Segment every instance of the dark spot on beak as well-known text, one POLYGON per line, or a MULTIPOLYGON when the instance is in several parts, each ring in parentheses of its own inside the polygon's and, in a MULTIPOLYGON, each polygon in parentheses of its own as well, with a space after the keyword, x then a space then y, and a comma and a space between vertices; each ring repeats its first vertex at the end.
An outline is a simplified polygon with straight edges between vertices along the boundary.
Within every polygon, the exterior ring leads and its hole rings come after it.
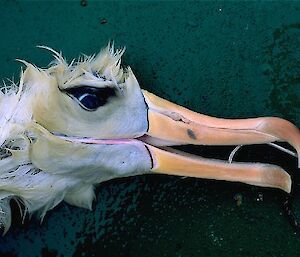
POLYGON ((190 138, 194 140, 196 140, 197 139, 195 134, 191 129, 187 129, 187 134, 189 137, 190 138))

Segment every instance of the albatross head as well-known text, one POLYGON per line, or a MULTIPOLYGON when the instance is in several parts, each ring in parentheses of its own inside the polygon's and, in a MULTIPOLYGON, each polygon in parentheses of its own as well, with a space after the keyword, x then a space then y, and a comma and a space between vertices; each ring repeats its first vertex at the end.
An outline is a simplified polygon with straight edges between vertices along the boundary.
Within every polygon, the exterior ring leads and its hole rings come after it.
POLYGON ((219 119, 196 113, 140 89, 139 83, 130 68, 122 69, 121 59, 124 49, 115 51, 112 45, 109 45, 96 56, 84 56, 68 64, 59 52, 43 47, 53 52, 55 59, 47 69, 42 69, 23 61, 27 68, 21 75, 18 85, 3 86, 0 95, 0 221, 6 232, 10 225, 11 219, 9 201, 15 198, 24 204, 26 211, 31 213, 37 211, 42 218, 46 212, 63 200, 79 207, 91 208, 94 197, 94 185, 113 178, 152 173, 161 173, 242 182, 254 185, 279 188, 290 193, 291 185, 290 176, 280 167, 268 164, 227 162, 202 158, 177 151, 166 146, 187 144, 210 145, 237 145, 267 143, 278 141, 285 141, 291 144, 299 155, 300 149, 300 132, 291 122, 277 118, 260 118, 240 120, 231 120, 219 119))

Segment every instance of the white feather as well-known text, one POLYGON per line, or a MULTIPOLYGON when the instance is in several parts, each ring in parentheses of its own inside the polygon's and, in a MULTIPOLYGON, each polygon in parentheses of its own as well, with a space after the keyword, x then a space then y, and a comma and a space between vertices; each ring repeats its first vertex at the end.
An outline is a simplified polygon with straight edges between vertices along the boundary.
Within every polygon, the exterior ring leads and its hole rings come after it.
POLYGON ((47 211, 53 208, 64 199, 71 204, 90 209, 94 198, 93 184, 88 184, 82 183, 82 179, 58 174, 52 174, 45 170, 41 170, 34 166, 30 158, 30 151, 31 145, 39 136, 29 129, 35 125, 35 121, 33 120, 31 102, 34 97, 36 90, 45 86, 39 82, 37 73, 43 74, 44 77, 51 76, 56 78, 59 88, 63 89, 71 86, 84 80, 86 84, 90 84, 97 87, 110 86, 125 86, 130 84, 129 81, 136 81, 130 69, 124 71, 121 67, 121 58, 126 48, 115 51, 113 43, 109 45, 96 56, 85 56, 77 61, 72 61, 69 65, 60 53, 46 46, 37 46, 53 53, 55 59, 48 69, 40 69, 25 61, 19 59, 27 68, 26 80, 22 71, 18 85, 12 82, 9 86, 5 82, 0 89, 0 224, 4 229, 4 233, 10 228, 11 220, 10 199, 16 199, 25 205, 25 212, 31 213, 37 212, 42 219, 47 211))

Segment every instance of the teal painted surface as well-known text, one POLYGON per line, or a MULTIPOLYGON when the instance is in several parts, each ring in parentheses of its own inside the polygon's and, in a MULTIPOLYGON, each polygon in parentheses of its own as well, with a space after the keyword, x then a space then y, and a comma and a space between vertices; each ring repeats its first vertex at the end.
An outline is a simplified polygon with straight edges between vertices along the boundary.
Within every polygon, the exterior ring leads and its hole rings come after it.
MULTIPOLYGON (((274 2, 169 1, 108 1, 104 2, 87 0, 87 6, 82 6, 81 1, 8 1, 0 1, 0 30, 1 34, 0 51, 0 78, 19 77, 20 65, 13 59, 20 58, 44 67, 52 60, 49 54, 33 47, 37 45, 46 45, 62 51, 69 61, 81 53, 91 54, 97 52, 110 40, 114 40, 117 46, 127 46, 124 63, 132 67, 143 88, 198 112, 225 117, 247 117, 273 115, 288 118, 300 127, 300 46, 300 2, 274 2)), ((296 256, 300 254, 300 235, 295 233, 282 213, 280 192, 237 184, 160 176, 150 176, 109 181, 98 186, 97 201, 92 212, 62 204, 47 214, 42 224, 34 217, 22 224, 16 210, 12 228, 6 236, 0 239, 0 256, 124 256, 129 257, 180 256, 184 257, 203 256, 296 256), (242 198, 241 206, 237 200, 237 195, 242 198)), ((267 147, 245 147, 237 156, 238 161, 255 160, 280 164, 294 174, 295 184, 295 209, 300 213, 300 197, 296 161, 267 147)), ((188 147, 184 149, 208 157, 227 158, 231 148, 188 147)))

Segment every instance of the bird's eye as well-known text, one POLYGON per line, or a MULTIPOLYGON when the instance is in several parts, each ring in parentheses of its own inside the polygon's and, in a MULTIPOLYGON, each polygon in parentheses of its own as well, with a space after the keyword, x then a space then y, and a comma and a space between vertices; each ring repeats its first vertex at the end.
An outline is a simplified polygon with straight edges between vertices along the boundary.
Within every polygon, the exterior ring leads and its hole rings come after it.
POLYGON ((70 88, 65 90, 66 93, 74 99, 76 99, 80 106, 86 110, 90 111, 94 111, 98 109, 100 107, 106 104, 109 98, 117 96, 114 88, 109 87, 101 88, 97 88, 86 86, 79 86, 81 87, 76 87, 70 88))

